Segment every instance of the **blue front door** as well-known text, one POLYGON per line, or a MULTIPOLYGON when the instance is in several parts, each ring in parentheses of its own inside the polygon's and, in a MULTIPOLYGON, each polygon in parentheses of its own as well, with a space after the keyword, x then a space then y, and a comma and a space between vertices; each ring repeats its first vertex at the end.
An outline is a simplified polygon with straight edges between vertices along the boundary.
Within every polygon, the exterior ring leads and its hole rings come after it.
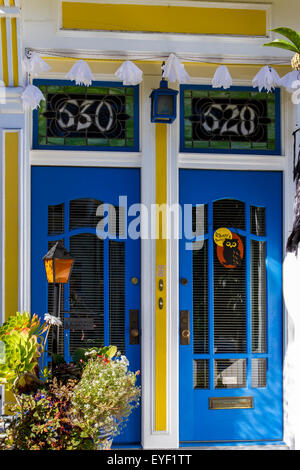
POLYGON ((261 172, 180 170, 180 201, 182 208, 186 204, 192 205, 190 226, 183 226, 180 244, 180 323, 179 327, 180 355, 180 443, 274 441, 282 439, 282 241, 282 175, 278 172, 261 172))
MULTIPOLYGON (((114 344, 129 359, 131 371, 140 370, 140 335, 130 338, 130 329, 139 330, 140 294, 140 240, 127 237, 127 229, 132 217, 127 216, 127 207, 140 202, 140 179, 139 170, 133 169, 54 167, 32 167, 32 311, 43 317, 44 313, 53 311, 53 290, 51 285, 48 286, 42 259, 52 245, 58 240, 62 240, 65 246, 71 253, 75 260, 69 284, 65 285, 61 301, 61 316, 65 326, 59 331, 58 351, 67 362, 71 361, 75 349, 114 344), (87 327, 82 330, 79 323, 82 319, 86 320, 87 327), (130 317, 134 323, 130 323, 130 317)), ((119 444, 138 444, 140 440, 140 410, 136 409, 131 416, 128 425, 115 442, 119 444)), ((48 349, 52 346, 49 340, 48 349)))

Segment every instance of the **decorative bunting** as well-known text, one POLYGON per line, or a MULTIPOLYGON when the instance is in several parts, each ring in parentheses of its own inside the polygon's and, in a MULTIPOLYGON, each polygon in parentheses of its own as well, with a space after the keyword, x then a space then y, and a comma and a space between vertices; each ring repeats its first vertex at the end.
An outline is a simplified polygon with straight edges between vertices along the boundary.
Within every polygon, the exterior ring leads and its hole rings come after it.
POLYGON ((292 92, 299 88, 300 88, 300 72, 295 70, 290 72, 281 78, 281 85, 286 88, 289 92, 292 92))
POLYGON ((143 78, 143 72, 131 61, 128 60, 124 62, 123 63, 115 73, 115 76, 122 81, 124 85, 135 85, 140 84, 143 78))
POLYGON ((254 78, 252 82, 254 88, 258 87, 259 91, 261 91, 265 88, 268 92, 272 91, 276 86, 280 86, 281 85, 281 81, 280 77, 276 71, 271 66, 267 65, 260 70, 254 78))
POLYGON ((163 71, 163 78, 167 79, 171 82, 185 83, 190 81, 190 77, 188 73, 186 71, 184 66, 180 61, 175 54, 170 54, 166 64, 162 67, 163 71))
POLYGON ((91 70, 88 64, 83 60, 78 60, 73 66, 69 72, 66 76, 67 79, 71 80, 75 80, 76 85, 81 85, 90 86, 94 78, 92 74, 91 70))
POLYGON ((33 51, 31 51, 26 55, 24 56, 23 61, 23 66, 25 71, 33 76, 42 73, 48 72, 51 68, 40 56, 37 52, 33 51))
POLYGON ((21 96, 25 108, 33 109, 32 110, 37 108, 42 100, 46 100, 44 96, 38 87, 28 84, 30 85, 27 85, 23 92, 21 96))
POLYGON ((232 85, 233 81, 228 69, 225 65, 220 65, 217 69, 212 80, 212 87, 215 88, 221 88, 228 89, 232 85))

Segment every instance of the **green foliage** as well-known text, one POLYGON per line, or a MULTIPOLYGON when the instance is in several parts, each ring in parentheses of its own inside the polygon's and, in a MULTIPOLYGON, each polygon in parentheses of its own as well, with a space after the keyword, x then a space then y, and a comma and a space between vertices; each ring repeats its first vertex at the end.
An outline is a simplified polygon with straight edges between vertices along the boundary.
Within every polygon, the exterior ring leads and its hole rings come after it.
MULTIPOLYGON (((96 354, 89 359, 83 371, 81 379, 74 389, 75 393, 73 403, 75 409, 79 415, 81 420, 85 423, 87 433, 92 436, 94 441, 100 443, 101 439, 99 432, 100 428, 102 433, 112 437, 120 433, 120 431, 125 424, 132 410, 139 405, 140 387, 136 386, 136 380, 139 372, 133 373, 128 370, 128 362, 125 356, 117 357, 111 359, 107 356, 96 354)), ((115 349, 106 352, 106 354, 115 356, 115 349)))
POLYGON ((31 316, 28 312, 21 313, 17 312, 15 316, 10 317, 0 328, 0 340, 4 346, 4 352, 3 357, 0 363, 0 384, 4 384, 8 390, 24 386, 26 381, 26 374, 31 374, 35 375, 38 368, 38 360, 43 351, 42 336, 48 327, 45 325, 40 326, 40 321, 36 315, 31 316))
POLYGON ((264 44, 264 46, 269 47, 275 47, 287 50, 289 50, 295 53, 300 53, 300 33, 297 32, 289 28, 283 27, 279 28, 278 28, 271 30, 273 31, 280 34, 289 40, 285 40, 281 39, 276 39, 273 41, 269 43, 264 44))
POLYGON ((47 389, 37 391, 34 395, 21 395, 18 399, 18 404, 13 406, 14 418, 7 430, 7 437, 4 444, 7 449, 14 448, 21 450, 90 450, 95 449, 95 445, 84 429, 84 423, 78 421, 72 407, 72 399, 74 392, 75 381, 70 381, 65 385, 59 384, 55 378, 53 382, 47 389))
POLYGON ((81 348, 76 349, 73 354, 73 361, 75 364, 82 363, 86 363, 90 358, 100 356, 105 357, 109 359, 112 359, 117 353, 117 347, 115 346, 105 346, 107 347, 103 347, 95 348, 97 347, 87 349, 81 348))

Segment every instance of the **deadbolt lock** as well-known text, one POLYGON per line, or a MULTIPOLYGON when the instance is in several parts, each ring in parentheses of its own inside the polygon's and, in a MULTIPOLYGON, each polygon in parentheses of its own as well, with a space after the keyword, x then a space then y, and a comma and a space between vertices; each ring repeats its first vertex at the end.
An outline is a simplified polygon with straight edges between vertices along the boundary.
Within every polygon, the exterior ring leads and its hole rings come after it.
POLYGON ((190 343, 190 321, 189 310, 181 310, 180 313, 180 345, 189 345, 190 343))
POLYGON ((188 330, 183 330, 181 334, 183 338, 189 338, 190 336, 190 331, 188 330))

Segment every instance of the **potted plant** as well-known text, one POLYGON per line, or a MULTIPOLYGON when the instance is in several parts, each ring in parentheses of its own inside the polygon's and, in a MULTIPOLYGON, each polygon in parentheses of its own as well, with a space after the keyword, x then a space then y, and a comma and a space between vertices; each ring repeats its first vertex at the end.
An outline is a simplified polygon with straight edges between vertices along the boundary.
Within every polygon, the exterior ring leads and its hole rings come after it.
POLYGON ((79 417, 85 424, 87 432, 100 449, 106 449, 110 447, 114 437, 119 434, 124 427, 132 410, 139 405, 140 389, 136 384, 139 371, 135 372, 128 371, 128 359, 117 351, 115 347, 103 349, 94 349, 87 352, 85 356, 89 358, 84 367, 81 379, 75 387, 73 403, 75 409, 79 417))
POLYGON ((19 312, 0 327, 0 340, 4 346, 0 358, 0 382, 13 392, 17 402, 9 407, 12 414, 6 426, 5 435, 0 444, 0 448, 27 450, 70 450, 103 449, 110 447, 113 438, 123 428, 132 410, 139 404, 140 388, 135 384, 140 371, 134 373, 129 371, 126 357, 117 352, 117 348, 113 346, 87 350, 80 349, 74 353, 74 364, 66 364, 62 361, 53 362, 52 376, 43 363, 43 357, 51 325, 60 321, 47 313, 45 317, 46 323, 42 325, 36 315, 31 317, 29 313, 20 314, 19 312), (40 371, 39 361, 42 365, 40 371))

